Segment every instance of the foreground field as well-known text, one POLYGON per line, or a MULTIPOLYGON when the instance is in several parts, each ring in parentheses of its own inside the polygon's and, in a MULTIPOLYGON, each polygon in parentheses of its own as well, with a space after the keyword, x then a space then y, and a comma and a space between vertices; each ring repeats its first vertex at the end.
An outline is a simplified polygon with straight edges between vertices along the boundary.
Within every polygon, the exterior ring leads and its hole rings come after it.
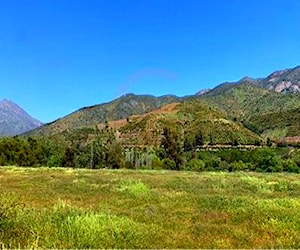
POLYGON ((0 248, 300 248, 300 176, 296 174, 221 173, 194 173, 190 172, 109 170, 55 169, 40 168, 35 169, 13 168, 0 168, 0 248))

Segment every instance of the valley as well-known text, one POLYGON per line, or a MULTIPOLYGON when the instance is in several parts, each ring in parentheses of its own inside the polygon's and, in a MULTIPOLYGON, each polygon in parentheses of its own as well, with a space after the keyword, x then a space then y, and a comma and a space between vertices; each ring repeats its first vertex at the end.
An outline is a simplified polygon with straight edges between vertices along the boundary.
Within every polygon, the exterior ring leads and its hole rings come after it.
POLYGON ((0 243, 1 248, 166 248, 300 248, 299 230, 300 158, 300 94, 291 77, 298 77, 299 68, 274 73, 265 79, 244 78, 239 82, 222 84, 211 90, 184 97, 169 95, 160 97, 128 94, 107 103, 82 108, 50 123, 42 124, 32 118, 16 104, 6 100, 0 102, 0 110, 2 130, 5 135, 0 140, 0 243), (26 128, 25 123, 34 126, 26 128), (26 130, 15 130, 21 127, 26 130))

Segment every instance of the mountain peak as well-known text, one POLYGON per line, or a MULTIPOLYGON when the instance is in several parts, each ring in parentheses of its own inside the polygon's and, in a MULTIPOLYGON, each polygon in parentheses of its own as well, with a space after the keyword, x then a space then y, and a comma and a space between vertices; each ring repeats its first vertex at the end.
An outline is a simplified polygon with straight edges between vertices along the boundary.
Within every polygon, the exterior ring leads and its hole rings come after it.
POLYGON ((248 76, 246 76, 242 78, 239 82, 250 82, 248 83, 256 82, 256 79, 252 78, 248 76))
POLYGON ((5 98, 5 99, 1 100, 0 103, 0 136, 8 136, 20 134, 25 132, 42 125, 43 124, 39 121, 33 118, 25 111, 19 106, 17 104, 10 100, 5 98))
POLYGON ((13 102, 8 99, 5 98, 0 101, 0 105, 15 104, 13 102))
POLYGON ((199 91, 194 95, 198 96, 203 95, 211 90, 211 89, 206 88, 208 89, 203 89, 199 91))
POLYGON ((6 98, 1 101, 0 102, 0 110, 3 111, 4 111, 17 114, 20 115, 28 115, 22 108, 12 101, 6 98))

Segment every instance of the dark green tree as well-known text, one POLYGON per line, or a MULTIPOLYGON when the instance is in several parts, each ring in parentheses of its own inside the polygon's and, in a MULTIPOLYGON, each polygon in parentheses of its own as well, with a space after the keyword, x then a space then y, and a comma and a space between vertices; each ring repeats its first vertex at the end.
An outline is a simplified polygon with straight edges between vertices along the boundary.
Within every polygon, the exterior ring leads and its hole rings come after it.
POLYGON ((64 155, 62 159, 62 163, 63 167, 74 168, 75 166, 75 154, 73 149, 69 147, 67 147, 65 151, 64 155))
POLYGON ((198 131, 197 132, 195 136, 195 140, 194 143, 196 147, 202 146, 204 143, 203 135, 201 131, 200 130, 198 131))
POLYGON ((125 159, 122 148, 120 144, 116 142, 115 142, 108 146, 106 157, 106 163, 108 168, 115 169, 124 168, 125 164, 125 159))
POLYGON ((184 150, 185 152, 189 152, 194 150, 194 145, 191 139, 187 137, 185 137, 184 142, 184 150))
POLYGON ((165 127, 163 131, 163 136, 161 141, 161 145, 162 151, 166 153, 165 154, 164 158, 167 158, 175 162, 175 170, 180 170, 181 167, 183 163, 182 152, 182 147, 181 145, 179 133, 173 129, 171 129, 167 127, 165 127))

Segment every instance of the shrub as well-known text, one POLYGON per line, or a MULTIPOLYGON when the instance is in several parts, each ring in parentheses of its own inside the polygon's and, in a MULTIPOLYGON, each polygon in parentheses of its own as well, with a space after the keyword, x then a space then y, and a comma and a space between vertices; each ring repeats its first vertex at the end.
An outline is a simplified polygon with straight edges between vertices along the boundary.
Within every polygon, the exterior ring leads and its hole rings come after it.
POLYGON ((62 165, 62 160, 60 156, 56 155, 51 155, 49 158, 48 162, 47 160, 47 165, 49 168, 54 167, 61 167, 62 165))
POLYGON ((268 155, 260 159, 257 171, 268 172, 280 172, 284 169, 282 169, 282 165, 279 157, 278 156, 268 155))
POLYGON ((205 167, 205 163, 204 161, 199 159, 194 158, 192 159, 185 165, 184 170, 197 171, 204 171, 205 167))
POLYGON ((163 169, 164 165, 164 164, 160 159, 158 156, 154 155, 153 154, 152 163, 152 168, 158 170, 163 169))
POLYGON ((300 173, 300 167, 298 167, 296 163, 291 159, 286 159, 288 160, 283 160, 282 163, 283 172, 284 171, 296 173, 300 173))
POLYGON ((240 161, 236 161, 230 164, 229 172, 230 171, 239 171, 246 170, 248 167, 243 161, 239 160, 240 161))
POLYGON ((164 169, 175 170, 177 170, 176 162, 175 161, 168 158, 164 158, 166 159, 163 159, 163 163, 164 169))

